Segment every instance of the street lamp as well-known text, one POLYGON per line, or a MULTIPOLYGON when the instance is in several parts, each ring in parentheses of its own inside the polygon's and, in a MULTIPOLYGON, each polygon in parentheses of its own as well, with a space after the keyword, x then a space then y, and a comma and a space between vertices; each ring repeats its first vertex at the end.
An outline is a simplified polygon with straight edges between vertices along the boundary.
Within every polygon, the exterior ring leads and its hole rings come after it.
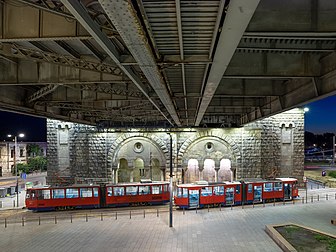
POLYGON ((6 135, 10 138, 14 137, 14 164, 15 168, 16 184, 16 190, 17 198, 17 202, 16 206, 19 207, 19 188, 18 190, 19 183, 18 178, 17 161, 16 159, 17 155, 16 156, 17 148, 17 137, 19 137, 21 138, 25 136, 23 133, 21 133, 16 136, 10 134, 6 135))

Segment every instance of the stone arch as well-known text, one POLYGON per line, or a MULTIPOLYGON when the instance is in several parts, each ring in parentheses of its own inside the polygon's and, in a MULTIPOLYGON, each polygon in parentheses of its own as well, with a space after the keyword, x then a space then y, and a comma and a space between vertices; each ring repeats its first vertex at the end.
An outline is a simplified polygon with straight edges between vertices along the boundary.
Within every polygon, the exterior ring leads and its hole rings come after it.
POLYGON ((222 132, 216 131, 207 131, 203 132, 198 132, 197 134, 193 134, 191 137, 184 141, 178 152, 178 159, 180 163, 182 166, 183 158, 186 152, 195 141, 199 139, 208 137, 212 137, 216 138, 225 143, 227 143, 236 159, 237 160, 233 160, 238 164, 236 165, 240 164, 241 160, 241 155, 239 146, 235 143, 235 141, 222 132))
POLYGON ((139 152, 138 154, 134 153, 133 154, 140 158, 144 159, 145 166, 149 168, 142 172, 142 178, 150 176, 154 174, 156 180, 159 176, 161 181, 165 179, 163 175, 167 160, 169 160, 169 152, 165 142, 158 136, 153 134, 138 132, 131 133, 124 133, 119 136, 111 145, 108 151, 107 164, 108 162, 108 168, 114 176, 112 177, 117 177, 116 171, 118 168, 118 162, 121 158, 125 158, 128 162, 132 168, 134 164, 134 160, 130 160, 130 157, 122 153, 123 146, 133 144, 131 148, 136 148, 134 144, 135 141, 146 143, 150 146, 152 146, 152 151, 156 154, 150 157, 150 152, 147 148, 146 153, 139 152), (158 176, 157 171, 149 170, 154 167, 163 173, 158 176))
MULTIPOLYGON (((217 130, 215 131, 204 131, 199 133, 192 136, 183 143, 179 150, 178 155, 179 166, 182 167, 182 173, 185 174, 185 169, 188 163, 188 159, 194 158, 198 160, 199 167, 200 173, 204 168, 204 163, 205 159, 211 159, 215 161, 215 167, 213 176, 214 176, 216 182, 218 179, 218 171, 220 168, 220 159, 230 159, 231 163, 231 170, 235 175, 237 168, 241 166, 241 157, 240 148, 232 139, 225 135, 224 131, 217 130), (204 150, 204 152, 197 153, 195 152, 192 154, 188 153, 192 147, 198 143, 202 142, 206 142, 207 140, 217 142, 217 146, 212 152, 209 145, 210 151, 204 150), (218 148, 218 145, 227 149, 226 153, 221 152, 218 148)), ((206 144, 203 148, 208 148, 206 144)), ((199 176, 202 177, 202 174, 199 176)))

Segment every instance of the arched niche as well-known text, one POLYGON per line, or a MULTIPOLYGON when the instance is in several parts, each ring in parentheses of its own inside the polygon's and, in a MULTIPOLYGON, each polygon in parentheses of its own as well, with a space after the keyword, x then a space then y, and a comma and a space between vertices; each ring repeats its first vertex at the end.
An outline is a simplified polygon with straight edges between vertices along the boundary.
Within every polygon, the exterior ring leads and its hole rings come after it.
POLYGON ((216 182, 216 174, 215 165, 215 161, 211 159, 205 159, 204 162, 204 166, 202 179, 207 181, 210 182, 216 182))
MULTIPOLYGON (((230 161, 230 168, 231 170, 236 168, 238 159, 235 154, 232 147, 229 143, 218 137, 208 136, 203 136, 189 144, 188 148, 184 152, 182 158, 182 162, 183 176, 182 180, 186 183, 194 182, 198 180, 206 180, 210 182, 215 182, 223 180, 218 175, 224 176, 220 173, 220 162, 223 158, 230 161), (190 165, 190 160, 198 160, 198 166, 194 170, 194 166, 190 165), (210 160, 212 161, 205 161, 210 160)), ((231 180, 231 178, 227 180, 231 180)))
POLYGON ((224 181, 233 181, 233 173, 231 169, 231 161, 228 159, 222 159, 220 162, 220 169, 218 171, 218 180, 219 182, 224 181))
POLYGON ((199 180, 200 171, 199 170, 198 160, 196 159, 189 159, 188 162, 187 167, 188 168, 184 169, 184 183, 189 183, 194 182, 198 180, 199 180))
POLYGON ((164 180, 164 176, 166 160, 165 156, 161 149, 155 142, 148 138, 140 136, 132 137, 126 139, 118 145, 113 155, 112 161, 112 167, 114 174, 119 173, 118 168, 120 159, 126 159, 128 162, 130 171, 130 175, 129 180, 124 182, 136 182, 142 179, 149 179, 159 181, 164 180))

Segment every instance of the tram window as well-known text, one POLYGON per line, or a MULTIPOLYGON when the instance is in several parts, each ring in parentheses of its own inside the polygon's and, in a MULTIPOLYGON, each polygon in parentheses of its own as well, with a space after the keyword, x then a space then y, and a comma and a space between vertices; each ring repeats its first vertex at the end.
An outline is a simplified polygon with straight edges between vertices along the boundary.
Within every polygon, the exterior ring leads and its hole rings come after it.
POLYGON ((182 188, 177 188, 177 196, 178 198, 182 198, 182 188))
POLYGON ((138 186, 127 186, 126 189, 126 195, 137 195, 138 186))
MULTIPOLYGON (((64 189, 53 189, 52 191, 52 195, 53 199, 64 198, 65 198, 65 194, 64 189)), ((42 190, 45 191, 50 191, 48 190, 42 190)))
MULTIPOLYGON (((124 196, 125 192, 124 191, 124 187, 113 187, 114 195, 115 196, 124 196)), ((111 194, 112 196, 112 191, 111 194)))
POLYGON ((248 193, 252 193, 252 184, 248 184, 248 193))
POLYGON ((35 193, 36 195, 35 190, 31 190, 29 194, 26 194, 26 197, 28 195, 27 199, 28 198, 30 198, 30 196, 33 200, 35 197, 35 193))
POLYGON ((98 197, 98 188, 94 187, 93 190, 93 195, 94 197, 98 197))
POLYGON ((154 185, 152 187, 152 194, 161 194, 162 192, 160 184, 159 186, 155 185, 154 185))
POLYGON ((183 188, 183 192, 182 196, 183 198, 187 198, 188 196, 188 188, 183 188))
POLYGON ((236 194, 240 194, 240 185, 237 185, 236 188, 236 194))
POLYGON ((107 196, 112 196, 112 187, 107 187, 107 196))
POLYGON ((215 186, 214 189, 214 195, 224 195, 224 186, 215 186))
POLYGON ((212 196, 212 187, 203 187, 201 190, 201 195, 204 196, 212 196))
POLYGON ((150 186, 139 186, 139 195, 145 195, 149 194, 150 190, 150 186))
POLYGON ((282 191, 282 182, 275 182, 274 185, 274 191, 282 191))
POLYGON ((92 197, 92 188, 80 188, 80 197, 84 198, 88 197, 92 197))
POLYGON ((66 191, 66 198, 77 198, 79 197, 78 188, 67 188, 66 191))
POLYGON ((163 184, 164 188, 164 190, 162 191, 167 192, 170 191, 168 189, 168 185, 166 183, 164 186, 163 184))
POLYGON ((272 185, 274 184, 270 183, 265 183, 264 186, 264 192, 272 192, 273 190, 272 185))
POLYGON ((37 193, 37 198, 40 199, 50 199, 50 191, 49 189, 47 190, 38 190, 37 193))

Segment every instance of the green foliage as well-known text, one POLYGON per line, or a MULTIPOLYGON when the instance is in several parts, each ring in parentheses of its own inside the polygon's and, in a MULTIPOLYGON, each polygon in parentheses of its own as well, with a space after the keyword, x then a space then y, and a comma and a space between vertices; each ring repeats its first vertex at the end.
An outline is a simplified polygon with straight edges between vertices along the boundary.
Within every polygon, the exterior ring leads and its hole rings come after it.
POLYGON ((27 144, 27 148, 26 146, 27 150, 28 156, 30 156, 34 157, 39 156, 41 155, 43 150, 39 145, 35 144, 27 144))
POLYGON ((285 226, 285 230, 289 235, 295 231, 296 231, 300 228, 299 227, 295 226, 285 226))
POLYGON ((328 176, 335 178, 336 178, 336 171, 328 171, 328 176))
POLYGON ((318 234, 313 237, 318 241, 325 242, 328 244, 328 251, 336 252, 336 239, 330 237, 325 235, 318 234))
POLYGON ((47 161, 46 157, 38 156, 37 157, 31 158, 28 160, 28 164, 30 167, 32 172, 33 171, 46 171, 47 169, 47 161))
MULTIPOLYGON (((28 174, 33 172, 36 171, 40 172, 47 171, 47 161, 46 157, 36 156, 38 157, 30 158, 29 159, 27 164, 21 164, 21 163, 17 165, 18 173, 22 173, 23 172, 28 174)), ((15 171, 13 171, 13 175, 15 175, 15 171)))

